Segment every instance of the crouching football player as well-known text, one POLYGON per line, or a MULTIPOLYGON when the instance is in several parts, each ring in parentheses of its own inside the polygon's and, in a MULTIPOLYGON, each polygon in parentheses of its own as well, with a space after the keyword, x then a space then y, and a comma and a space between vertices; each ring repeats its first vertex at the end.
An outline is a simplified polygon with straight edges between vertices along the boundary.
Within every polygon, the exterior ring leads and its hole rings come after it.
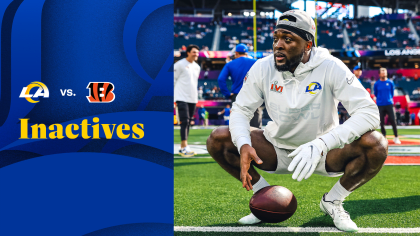
MULTIPOLYGON (((242 182, 243 187, 254 192, 269 185, 265 179, 258 174, 254 166, 269 173, 282 174, 293 173, 292 178, 298 181, 309 178, 313 173, 331 177, 342 176, 329 192, 320 197, 320 209, 331 216, 336 227, 344 231, 358 231, 357 225, 352 221, 348 212, 343 209, 342 203, 349 194, 370 180, 380 171, 387 157, 387 141, 376 129, 379 125, 379 113, 377 107, 359 81, 340 60, 330 55, 326 49, 314 47, 315 25, 311 17, 304 11, 292 10, 283 14, 278 20, 274 34, 273 55, 257 61, 250 70, 236 101, 233 105, 229 127, 221 127, 213 131, 207 141, 207 147, 210 154, 223 169, 242 182), (264 101, 271 120, 264 130, 255 129, 250 130, 249 122, 255 111, 264 101), (339 126, 337 107, 340 101, 352 117, 339 126)), ((242 224, 255 224, 261 221, 251 213, 238 221, 242 224)))

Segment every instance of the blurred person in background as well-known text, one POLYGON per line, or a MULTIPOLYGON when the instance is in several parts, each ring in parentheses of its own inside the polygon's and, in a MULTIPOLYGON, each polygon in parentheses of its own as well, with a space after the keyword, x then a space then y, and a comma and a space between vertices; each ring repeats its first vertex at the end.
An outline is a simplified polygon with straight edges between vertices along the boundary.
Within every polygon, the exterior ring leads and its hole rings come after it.
POLYGON ((198 111, 199 119, 200 122, 198 123, 201 124, 203 126, 205 126, 205 116, 206 110, 202 104, 198 111))
POLYGON ((396 113, 396 121, 397 125, 401 125, 401 113, 400 111, 401 107, 399 102, 398 101, 395 105, 396 113))
MULTIPOLYGON (((237 94, 238 94, 242 87, 244 79, 246 79, 247 74, 249 70, 254 64, 256 61, 255 59, 251 59, 247 57, 248 47, 243 44, 238 44, 235 49, 235 59, 226 64, 222 70, 218 78, 219 88, 226 98, 230 98, 232 101, 232 103, 236 101, 237 94), (230 75, 232 82, 232 87, 230 92, 227 87, 226 81, 230 75)), ((263 109, 259 108, 254 112, 254 116, 250 122, 250 126, 257 128, 261 128, 262 124, 262 110, 263 109)))
POLYGON ((193 117, 195 112, 196 104, 198 101, 198 93, 197 89, 200 70, 200 66, 195 62, 198 58, 199 52, 199 47, 196 45, 189 45, 186 50, 187 52, 187 57, 178 61, 174 65, 174 99, 177 105, 177 111, 181 128, 180 130, 181 140, 181 148, 179 151, 180 155, 184 157, 190 157, 196 154, 188 147, 188 137, 190 125, 194 122, 193 117))
POLYGON ((415 118, 416 116, 414 112, 410 114, 411 119, 410 120, 410 125, 414 125, 415 123, 415 118))
POLYGON ((204 87, 200 86, 198 92, 198 98, 199 100, 203 100, 203 95, 204 93, 203 88, 204 87))
POLYGON ((417 116, 420 122, 420 109, 417 115, 417 116))
POLYGON ((208 122, 209 114, 207 110, 205 112, 205 121, 204 119, 205 123, 206 128, 208 126, 208 122))
POLYGON ((394 144, 401 144, 401 143, 398 137, 398 133, 396 124, 394 104, 393 100, 394 94, 394 83, 388 79, 387 74, 387 68, 380 68, 379 72, 379 76, 380 80, 377 81, 374 85, 374 93, 376 97, 376 102, 379 109, 380 115, 381 131, 385 138, 386 137, 385 120, 385 115, 388 115, 388 119, 391 124, 395 138, 394 139, 394 144))
POLYGON ((362 71, 362 70, 360 66, 358 65, 353 68, 353 72, 357 79, 359 79, 360 82, 362 82, 362 77, 361 79, 362 71))
POLYGON ((404 121, 405 125, 409 125, 410 123, 410 113, 407 108, 404 113, 404 121))
POLYGON ((372 99, 373 100, 376 102, 376 98, 374 94, 371 93, 371 89, 369 88, 366 89, 367 91, 370 95, 370 96, 372 99))
POLYGON ((218 115, 222 115, 223 113, 224 117, 225 125, 229 125, 230 113, 231 109, 229 104, 227 104, 225 108, 220 112, 218 112, 218 115))
POLYGON ((234 53, 235 49, 232 50, 232 51, 228 53, 225 61, 227 63, 231 62, 234 58, 235 60, 235 54, 234 56, 235 52, 234 53))

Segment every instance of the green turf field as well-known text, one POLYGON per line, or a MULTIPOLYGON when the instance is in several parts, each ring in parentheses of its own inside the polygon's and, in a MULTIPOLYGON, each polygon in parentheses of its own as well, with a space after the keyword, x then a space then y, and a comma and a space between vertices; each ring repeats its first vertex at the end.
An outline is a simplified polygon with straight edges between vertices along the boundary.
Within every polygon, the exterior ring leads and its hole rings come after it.
MULTIPOLYGON (((211 158, 195 158, 191 159, 174 159, 175 182, 174 195, 174 226, 239 226, 235 221, 250 213, 248 204, 252 194, 241 187, 241 183, 229 175, 211 158)), ((380 173, 372 180, 357 190, 346 199, 344 207, 350 213, 352 218, 360 228, 397 228, 401 227, 412 228, 420 226, 420 193, 419 166, 384 166, 380 173)), ((292 180, 291 175, 277 175, 260 172, 270 184, 285 186, 294 193, 298 201, 298 208, 295 214, 287 221, 276 224, 263 223, 257 226, 323 227, 335 227, 330 216, 324 216, 319 210, 319 201, 323 194, 329 191, 338 179, 313 175, 310 179, 299 182, 292 180)), ((238 233, 214 233, 209 234, 194 232, 195 233, 176 232, 176 235, 273 235, 273 233, 260 233, 256 234, 238 233)), ((317 233, 308 235, 334 235, 334 233, 317 233)), ((293 233, 280 233, 280 235, 296 235, 293 233)))
MULTIPOLYGON (((207 233, 201 232, 175 232, 174 236, 175 235, 190 236, 209 236, 207 235, 216 236, 245 236, 266 235, 270 236, 279 235, 294 235, 315 236, 324 236, 343 235, 356 235, 353 233, 290 233, 292 232, 284 233, 260 233, 240 232, 236 233, 230 232, 222 232, 224 233, 216 232, 207 233)), ((408 234, 404 234, 388 233, 390 234, 384 233, 379 234, 369 233, 357 233, 358 236, 372 236, 376 235, 387 236, 407 235, 408 234)))
MULTIPOLYGON (((209 136, 212 130, 208 129, 191 129, 190 132, 188 140, 189 144, 206 144, 207 137, 209 136)), ((402 129, 398 130, 398 135, 420 135, 420 129, 402 129)), ((180 139, 180 130, 174 130, 174 143, 175 143, 179 144, 181 140, 180 139)), ((391 129, 387 129, 386 131, 387 135, 393 135, 393 131, 391 129)), ((378 131, 380 132, 379 128, 378 131)))
MULTIPOLYGON (((277 235, 297 235, 312 236, 316 236, 320 235, 322 236, 343 235, 354 235, 356 234, 348 233, 258 233, 260 234, 252 233, 246 233, 242 232, 238 233, 229 233, 231 232, 225 233, 218 233, 214 232, 210 233, 196 232, 175 232, 175 235, 192 236, 209 236, 207 235, 216 236, 245 236, 264 235, 268 235, 272 236, 277 235)), ((378 234, 367 233, 363 234, 359 233, 356 235, 361 236, 369 236, 378 235, 378 234)), ((379 234, 379 235, 384 236, 385 236, 408 235, 406 234, 396 234, 392 233, 394 234, 379 234)))
MULTIPOLYGON (((208 137, 212 131, 211 129, 191 129, 189 134, 188 139, 189 144, 206 144, 206 141, 208 137)), ((179 144, 181 143, 180 132, 179 128, 177 131, 175 128, 174 133, 174 143, 179 144)))

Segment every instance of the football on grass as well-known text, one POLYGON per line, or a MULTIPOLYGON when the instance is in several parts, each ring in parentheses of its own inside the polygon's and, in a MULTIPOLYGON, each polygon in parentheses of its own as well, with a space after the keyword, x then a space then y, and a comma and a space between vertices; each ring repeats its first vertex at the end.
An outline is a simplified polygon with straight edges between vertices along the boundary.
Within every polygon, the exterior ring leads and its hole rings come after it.
POLYGON ((261 189, 254 194, 251 199, 249 204, 251 212, 260 220, 269 223, 276 223, 284 221, 291 217, 297 209, 297 201, 295 197, 292 192, 288 189, 284 187, 280 186, 268 186, 261 189))

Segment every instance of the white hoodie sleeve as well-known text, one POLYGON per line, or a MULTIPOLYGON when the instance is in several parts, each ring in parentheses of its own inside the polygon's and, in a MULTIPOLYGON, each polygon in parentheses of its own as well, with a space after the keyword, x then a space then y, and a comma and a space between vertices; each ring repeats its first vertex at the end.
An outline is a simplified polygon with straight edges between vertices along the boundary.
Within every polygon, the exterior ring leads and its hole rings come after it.
POLYGON ((259 62, 257 61, 251 68, 245 77, 243 85, 232 107, 232 111, 230 117, 229 128, 234 145, 237 147, 239 152, 242 145, 247 144, 251 145, 250 130, 250 121, 254 115, 254 113, 258 107, 260 107, 264 100, 263 97, 263 91, 261 86, 262 82, 262 76, 260 72, 259 62))
POLYGON ((337 148, 343 148, 345 144, 349 144, 360 137, 365 133, 378 127, 380 123, 378 107, 371 98, 366 90, 345 64, 338 60, 334 60, 331 64, 332 68, 326 82, 329 86, 335 98, 339 100, 346 109, 351 117, 341 125, 335 128, 328 133, 320 137, 326 144, 329 150, 337 148))

